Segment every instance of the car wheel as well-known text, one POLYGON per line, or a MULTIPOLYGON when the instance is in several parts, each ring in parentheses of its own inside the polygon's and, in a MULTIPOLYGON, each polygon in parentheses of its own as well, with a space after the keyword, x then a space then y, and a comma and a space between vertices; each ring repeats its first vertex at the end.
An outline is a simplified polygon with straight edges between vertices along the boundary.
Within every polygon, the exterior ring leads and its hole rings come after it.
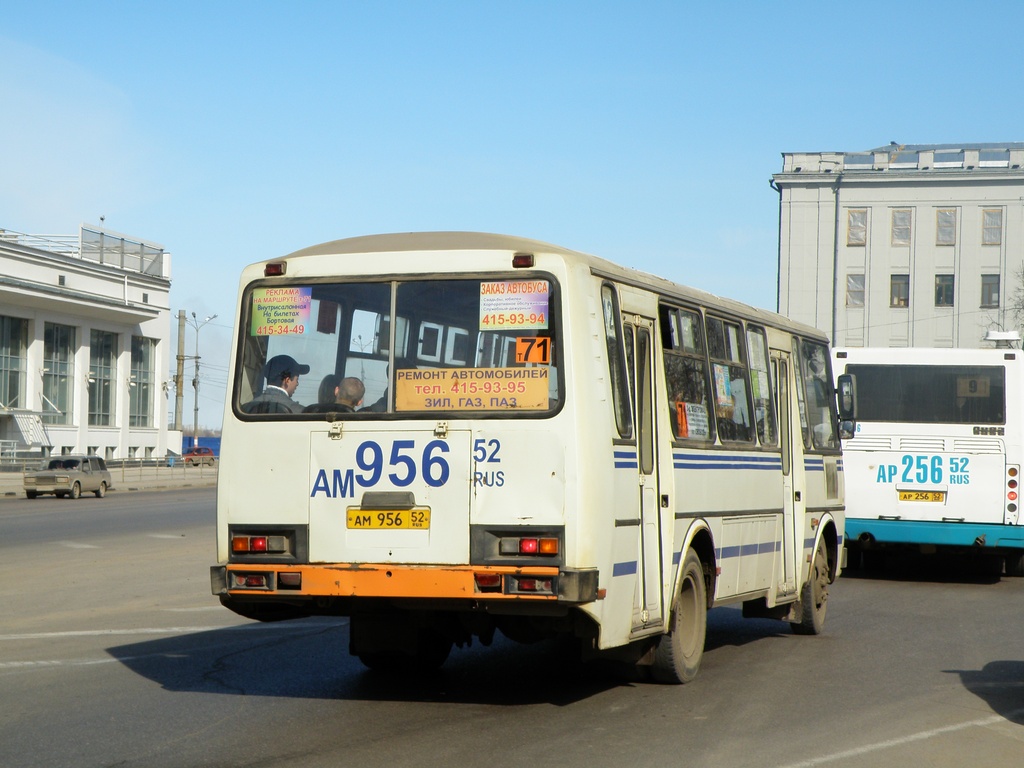
POLYGON ((38 495, 36 491, 26 491, 25 493, 27 498, 30 499, 35 499, 38 495))
POLYGON ((69 495, 71 499, 76 499, 80 498, 81 494, 81 487, 79 483, 75 482, 72 486, 69 495))
POLYGON ((94 492, 97 498, 103 498, 106 493, 107 487, 105 482, 101 482, 99 488, 94 492))

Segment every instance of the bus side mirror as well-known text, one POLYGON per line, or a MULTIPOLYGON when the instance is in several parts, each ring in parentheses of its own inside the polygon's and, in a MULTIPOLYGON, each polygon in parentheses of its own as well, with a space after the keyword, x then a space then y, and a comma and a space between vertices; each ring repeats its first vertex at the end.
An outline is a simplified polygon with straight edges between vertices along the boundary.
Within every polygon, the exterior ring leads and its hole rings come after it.
POLYGON ((846 439, 852 438, 856 430, 856 402, 855 379, 850 374, 842 374, 837 377, 837 385, 836 390, 838 413, 840 424, 840 439, 846 439))

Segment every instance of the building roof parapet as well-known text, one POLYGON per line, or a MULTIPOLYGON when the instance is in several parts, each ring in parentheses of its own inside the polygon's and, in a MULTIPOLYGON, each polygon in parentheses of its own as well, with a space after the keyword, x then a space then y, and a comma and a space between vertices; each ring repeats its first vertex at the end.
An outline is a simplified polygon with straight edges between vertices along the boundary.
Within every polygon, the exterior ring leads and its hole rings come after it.
POLYGON ((78 235, 34 235, 17 232, 7 229, 0 229, 0 244, 8 243, 35 250, 101 264, 123 270, 160 278, 169 279, 169 255, 162 246, 130 237, 98 227, 82 224, 78 235))
POLYGON ((936 172, 940 173, 984 171, 1024 173, 1024 142, 996 144, 969 144, 903 145, 894 143, 887 146, 865 151, 849 152, 809 152, 783 153, 783 169, 780 175, 799 174, 842 174, 870 175, 880 171, 902 173, 936 172))

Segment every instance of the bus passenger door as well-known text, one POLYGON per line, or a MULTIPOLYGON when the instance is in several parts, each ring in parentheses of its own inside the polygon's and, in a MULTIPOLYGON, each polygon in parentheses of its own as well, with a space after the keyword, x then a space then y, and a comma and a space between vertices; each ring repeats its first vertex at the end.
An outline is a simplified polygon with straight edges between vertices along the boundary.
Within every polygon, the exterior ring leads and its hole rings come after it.
POLYGON ((802 546, 802 531, 797 529, 795 509, 798 491, 795 487, 793 465, 794 434, 799 434, 799 425, 793 423, 796 412, 791 402, 790 361, 788 354, 773 351, 771 357, 772 373, 778 398, 777 409, 779 415, 782 468, 783 498, 782 571, 778 592, 779 597, 792 595, 797 591, 798 563, 802 546))
POLYGON ((633 315, 624 318, 624 327, 630 371, 630 385, 637 445, 638 487, 638 499, 640 523, 637 599, 634 604, 633 631, 662 623, 662 577, 658 463, 656 453, 655 414, 655 396, 653 320, 633 315))

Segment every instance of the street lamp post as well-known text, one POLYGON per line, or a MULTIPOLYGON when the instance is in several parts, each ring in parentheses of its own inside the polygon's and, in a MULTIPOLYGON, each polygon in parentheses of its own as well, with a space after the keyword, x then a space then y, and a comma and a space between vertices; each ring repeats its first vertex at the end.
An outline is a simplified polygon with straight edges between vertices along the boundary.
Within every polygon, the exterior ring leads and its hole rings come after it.
POLYGON ((196 334, 196 339, 195 370, 193 384, 195 392, 194 409, 193 436, 193 447, 198 446, 199 397, 200 381, 199 330, 206 324, 216 318, 216 314, 207 317, 202 321, 198 321, 196 314, 193 310, 190 323, 195 328, 196 334))

